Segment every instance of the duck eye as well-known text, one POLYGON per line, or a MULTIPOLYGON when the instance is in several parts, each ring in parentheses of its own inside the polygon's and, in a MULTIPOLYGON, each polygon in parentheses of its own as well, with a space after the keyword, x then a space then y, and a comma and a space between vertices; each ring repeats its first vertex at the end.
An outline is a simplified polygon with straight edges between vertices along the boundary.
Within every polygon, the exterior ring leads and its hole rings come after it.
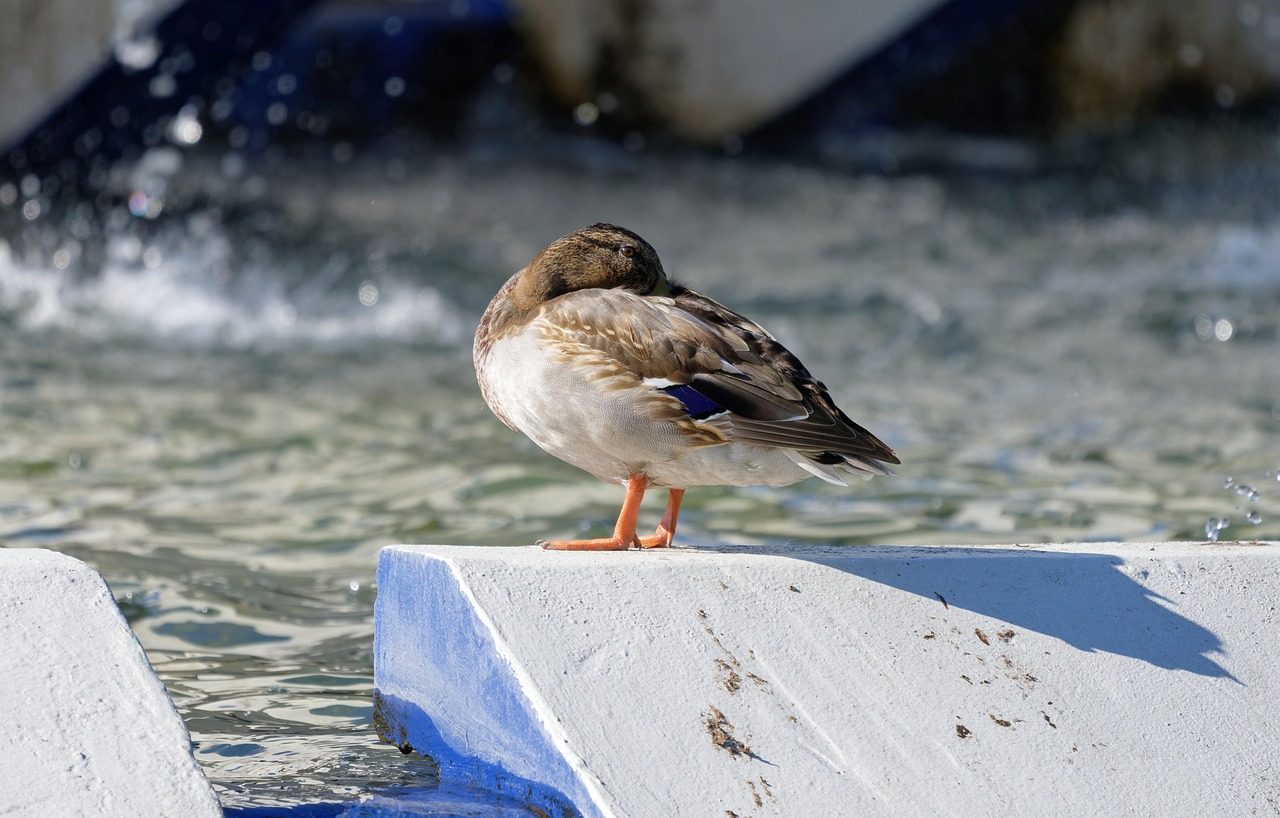
POLYGON ((627 244, 620 247, 619 251, 624 257, 631 258, 637 253, 636 248, 631 245, 627 244))

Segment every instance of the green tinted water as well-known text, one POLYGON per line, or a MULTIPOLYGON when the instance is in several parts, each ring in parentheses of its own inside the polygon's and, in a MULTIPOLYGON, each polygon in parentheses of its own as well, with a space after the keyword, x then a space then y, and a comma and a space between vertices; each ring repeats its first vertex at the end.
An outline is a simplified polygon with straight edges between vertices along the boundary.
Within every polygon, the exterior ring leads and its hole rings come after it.
MULTIPOLYGON (((227 806, 348 800, 433 782, 433 765, 377 742, 370 723, 373 580, 378 548, 400 542, 506 545, 609 531, 622 493, 556 461, 504 428, 483 408, 470 370, 470 333, 489 296, 543 245, 571 229, 602 219, 635 228, 658 248, 670 273, 767 325, 828 383, 840 404, 902 455, 900 475, 839 489, 814 480, 784 489, 695 489, 681 511, 680 544, 813 542, 848 544, 1194 539, 1280 537, 1280 338, 1280 219, 1272 203, 1280 176, 1268 152, 1201 168, 1193 154, 1153 159, 1135 151, 1092 173, 1046 172, 1027 178, 958 176, 854 177, 819 169, 718 159, 608 157, 602 167, 455 157, 371 157, 350 165, 230 160, 211 149, 134 185, 165 195, 157 219, 132 217, 118 206, 79 223, 21 216, 22 197, 0 211, 7 239, 0 251, 0 545, 59 549, 102 570, 189 725, 202 763, 227 806)), ((646 526, 661 513, 658 496, 641 512, 646 526)))

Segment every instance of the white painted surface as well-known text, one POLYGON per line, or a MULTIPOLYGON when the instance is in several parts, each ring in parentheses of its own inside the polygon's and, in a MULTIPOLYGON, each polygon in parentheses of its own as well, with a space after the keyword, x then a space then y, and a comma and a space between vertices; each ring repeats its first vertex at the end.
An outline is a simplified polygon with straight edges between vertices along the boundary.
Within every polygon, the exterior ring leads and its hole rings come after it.
POLYGON ((50 551, 0 549, 0 710, 5 716, 0 738, 0 816, 121 816, 162 818, 220 816, 221 811, 211 789, 194 760, 187 731, 100 575, 80 561, 50 551))
POLYGON ((1280 797, 1280 546, 1269 544, 1091 544, 1017 547, 735 548, 592 554, 544 552, 535 548, 397 546, 380 555, 375 676, 389 730, 420 749, 449 758, 444 773, 491 787, 498 767, 531 793, 546 784, 589 816, 1030 815, 1275 815, 1280 797))

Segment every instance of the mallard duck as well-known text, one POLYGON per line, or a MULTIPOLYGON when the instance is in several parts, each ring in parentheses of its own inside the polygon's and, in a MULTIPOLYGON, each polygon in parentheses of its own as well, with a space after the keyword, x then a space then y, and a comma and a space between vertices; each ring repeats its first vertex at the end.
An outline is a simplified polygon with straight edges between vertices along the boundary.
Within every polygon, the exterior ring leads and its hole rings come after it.
POLYGON ((784 486, 812 476, 843 486, 842 474, 891 475, 887 465, 901 462, 890 448, 836 407, 826 387, 765 329, 710 298, 669 280, 654 248, 633 231, 600 222, 557 239, 503 285, 482 316, 474 338, 473 358, 483 399, 498 418, 548 452, 604 480, 626 486, 625 499, 611 538, 542 541, 543 548, 565 550, 620 550, 671 546, 684 491, 697 485, 784 486), (637 513, 645 491, 652 486, 669 489, 665 514, 652 537, 636 535, 637 513))

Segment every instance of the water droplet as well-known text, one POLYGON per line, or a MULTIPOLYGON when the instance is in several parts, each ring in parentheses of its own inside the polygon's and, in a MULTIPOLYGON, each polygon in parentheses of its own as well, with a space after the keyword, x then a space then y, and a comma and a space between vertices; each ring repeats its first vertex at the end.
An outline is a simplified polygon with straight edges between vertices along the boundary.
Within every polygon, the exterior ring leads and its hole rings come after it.
POLYGON ((1234 326, 1230 320, 1224 318, 1218 320, 1214 325, 1214 337, 1218 340, 1224 342, 1230 340, 1233 335, 1235 330, 1234 326))
POLYGON ((389 97, 396 98, 401 96, 405 90, 405 80, 396 76, 388 77, 384 84, 384 93, 389 97))
POLYGON ((1259 496, 1259 493, 1257 489, 1251 486, 1245 484, 1241 484, 1235 487, 1235 495, 1246 497, 1248 500, 1256 502, 1259 496))
POLYGON ((1232 476, 1227 476, 1224 481, 1223 488, 1228 489, 1232 488, 1234 484, 1234 480, 1232 476))
POLYGON ((164 197, 159 195, 148 196, 144 191, 134 190, 128 198, 128 208, 133 215, 140 218, 153 219, 159 216, 164 206, 164 197))
POLYGON ((74 469, 79 469, 83 464, 83 459, 81 455, 73 452, 68 457, 68 465, 74 469))
POLYGON ((169 74, 158 74, 151 79, 148 86, 148 90, 151 96, 158 99, 168 98, 174 95, 177 90, 177 84, 175 78, 169 74))
POLYGON ((7 206, 11 205, 16 201, 18 193, 17 187, 11 183, 6 183, 0 186, 0 204, 7 206))
POLYGON ((219 99, 213 103, 210 109, 210 115, 214 121, 222 122, 228 119, 234 111, 234 106, 232 102, 226 99, 219 99))
POLYGON ((587 126, 596 122, 599 116, 599 110, 595 104, 589 102, 585 102, 578 105, 574 110, 573 116, 578 125, 587 126))
POLYGON ((282 102, 275 102, 268 107, 266 114, 267 121, 274 125, 279 126, 285 122, 288 117, 288 107, 282 102))
POLYGON ((1261 517, 1259 513, 1254 511, 1246 515, 1246 520, 1253 525, 1257 525, 1261 523, 1261 517))
POLYGON ((243 176, 247 164, 243 156, 236 152, 229 152, 221 159, 219 167, 222 174, 230 179, 237 179, 243 176))
POLYGON ((143 249, 140 241, 137 237, 127 236, 112 242, 112 248, 115 255, 127 262, 132 262, 137 261, 141 254, 143 249))
POLYGON ((153 65, 161 52, 161 43, 156 38, 147 36, 124 40, 116 45, 114 50, 116 60, 124 67, 133 71, 145 70, 153 65))
POLYGON ((353 580, 348 583, 348 588, 350 592, 354 594, 358 592, 360 588, 360 584, 357 580, 353 580))
POLYGON ((376 304, 379 298, 379 291, 377 286, 371 281, 366 281, 361 284, 358 292, 358 296, 361 304, 368 307, 376 304))
POLYGON ((293 326, 297 320, 297 309, 291 304, 286 303, 279 306, 276 313, 276 321, 279 328, 283 330, 293 326))
POLYGON ((1206 523, 1204 529, 1207 540, 1211 542, 1217 542, 1219 538, 1219 532, 1230 526, 1230 521, 1225 518, 1220 518, 1210 517, 1206 523))
POLYGON ((197 144, 203 136, 203 129, 193 109, 188 105, 171 121, 167 130, 170 140, 176 144, 189 146, 197 144))

